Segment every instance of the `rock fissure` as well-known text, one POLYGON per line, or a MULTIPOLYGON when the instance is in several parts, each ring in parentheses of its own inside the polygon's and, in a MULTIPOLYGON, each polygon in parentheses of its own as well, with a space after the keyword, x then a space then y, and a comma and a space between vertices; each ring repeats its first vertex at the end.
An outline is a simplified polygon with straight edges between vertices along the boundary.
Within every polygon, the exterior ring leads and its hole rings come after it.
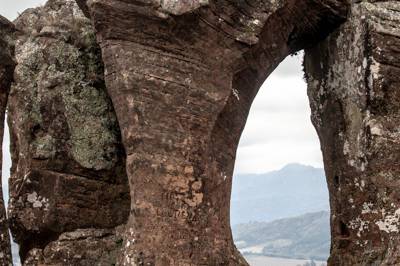
MULTIPOLYGON (((2 148, 4 129, 4 123, 8 98, 11 84, 13 80, 13 73, 15 65, 14 56, 14 44, 13 37, 16 33, 16 29, 14 25, 0 15, 0 135, 1 137, 0 144, 2 148)), ((12 262, 11 250, 9 232, 9 228, 3 196, 2 174, 0 177, 0 234, 0 265, 10 265, 12 262)), ((2 149, 1 147, 0 164, 0 169, 2 166, 2 149)))

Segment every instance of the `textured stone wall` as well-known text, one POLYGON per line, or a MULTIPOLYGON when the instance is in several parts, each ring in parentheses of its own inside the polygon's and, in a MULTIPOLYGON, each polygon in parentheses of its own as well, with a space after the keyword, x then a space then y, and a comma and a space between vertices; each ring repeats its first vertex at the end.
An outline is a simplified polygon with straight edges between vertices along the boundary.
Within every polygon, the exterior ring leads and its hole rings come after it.
POLYGON ((10 181, 10 200, 8 212, 12 233, 19 245, 22 259, 28 265, 43 263, 47 265, 61 264, 66 265, 110 265, 115 262, 116 252, 120 246, 121 242, 114 228, 125 223, 129 213, 130 198, 125 168, 125 154, 120 141, 120 133, 112 104, 105 90, 104 73, 100 49, 96 43, 95 36, 89 21, 82 13, 74 1, 51 0, 43 7, 27 10, 14 22, 19 31, 15 41, 15 60, 17 64, 9 97, 8 114, 11 137, 11 147, 12 165, 10 181))
POLYGON ((306 51, 305 66, 312 112, 312 120, 318 132, 321 142, 330 194, 332 243, 329 265, 400 265, 400 259, 400 200, 399 196, 400 152, 400 112, 400 1, 361 1, 353 5, 347 22, 325 40, 314 48, 306 51))

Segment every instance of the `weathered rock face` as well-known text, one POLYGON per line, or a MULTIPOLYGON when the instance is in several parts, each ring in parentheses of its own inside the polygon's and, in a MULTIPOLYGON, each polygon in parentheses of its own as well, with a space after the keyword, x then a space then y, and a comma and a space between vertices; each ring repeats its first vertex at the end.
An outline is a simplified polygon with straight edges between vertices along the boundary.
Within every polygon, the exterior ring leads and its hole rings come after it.
POLYGON ((79 229, 59 235, 57 239, 51 242, 44 249, 36 248, 30 249, 28 254, 23 265, 99 265, 104 266, 115 265, 116 259, 120 251, 122 243, 122 238, 123 226, 112 229, 101 229, 97 228, 85 229, 79 229))
MULTIPOLYGON (((13 24, 6 19, 0 16, 0 146, 2 148, 2 143, 4 131, 4 122, 8 96, 13 76, 13 72, 15 65, 13 58, 14 51, 13 44, 14 43, 13 36, 15 32, 15 28, 13 24)), ((10 246, 10 241, 5 206, 3 200, 3 194, 0 188, 0 265, 11 265, 12 262, 10 246)), ((2 149, 0 148, 0 169, 2 165, 2 149)), ((2 179, 0 173, 0 187, 2 188, 2 179)))
POLYGON ((278 63, 288 55, 323 38, 343 20, 346 14, 346 1, 133 1, 93 0, 89 1, 78 1, 95 25, 104 60, 107 89, 115 107, 127 156, 127 171, 131 187, 131 214, 125 234, 124 254, 119 263, 125 265, 247 265, 233 244, 229 222, 229 208, 231 181, 236 149, 252 100, 261 84, 278 63))
POLYGON ((12 232, 20 246, 22 259, 29 265, 34 261, 51 265, 59 263, 65 265, 74 265, 77 260, 81 261, 79 265, 109 265, 115 262, 116 252, 121 244, 114 228, 125 223, 129 213, 129 189, 125 168, 125 160, 124 151, 120 141, 120 132, 111 102, 105 90, 103 71, 100 49, 96 43, 94 34, 89 21, 82 13, 74 1, 51 0, 42 8, 28 9, 14 22, 20 33, 17 38, 15 47, 17 64, 14 75, 14 79, 9 98, 9 121, 11 136, 12 170, 10 181, 10 202, 8 210, 12 232))
MULTIPOLYGON (((9 118, 13 164, 10 189, 11 195, 9 214, 11 229, 21 248, 24 265, 247 265, 234 246, 229 225, 230 189, 236 149, 252 101, 263 81, 286 55, 307 47, 305 66, 314 123, 320 136, 331 197, 332 217, 332 253, 329 265, 396 265, 400 263, 399 238, 400 207, 398 186, 399 164, 399 94, 400 4, 396 1, 358 1, 352 4, 348 21, 316 47, 309 48, 323 39, 343 22, 348 10, 346 1, 325 0, 231 1, 151 1, 77 0, 85 15, 91 18, 97 34, 73 0, 51 0, 42 8, 26 10, 16 21, 14 83, 9 96, 9 118)), ((3 116, 13 69, 13 25, 0 18, 0 109, 3 116)), ((3 202, 0 201, 0 230, 1 265, 11 262, 3 202)))
POLYGON ((331 209, 332 241, 330 265, 400 265, 400 240, 399 236, 400 224, 399 176, 400 172, 400 146, 399 142, 400 106, 400 1, 361 1, 353 5, 348 21, 325 41, 306 52, 305 65, 312 111, 312 119, 320 137, 331 199, 331 209))

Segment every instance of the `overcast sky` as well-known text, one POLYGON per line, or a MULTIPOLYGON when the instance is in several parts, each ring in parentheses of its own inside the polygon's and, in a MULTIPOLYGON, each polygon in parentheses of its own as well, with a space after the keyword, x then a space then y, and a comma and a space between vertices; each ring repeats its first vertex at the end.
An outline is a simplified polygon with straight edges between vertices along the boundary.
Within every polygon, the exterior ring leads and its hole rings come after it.
MULTIPOLYGON (((315 131, 310 121, 310 111, 306 91, 306 85, 302 78, 303 74, 301 67, 302 55, 288 57, 266 81, 262 87, 253 104, 246 127, 243 133, 237 155, 235 173, 260 173, 278 169, 289 163, 296 162, 319 167, 323 166, 319 142, 315 131)), ((0 14, 12 20, 27 7, 34 7, 44 3, 44 0, 0 0, 0 14)), ((9 168, 9 154, 4 154, 5 168, 9 168)), ((9 141, 7 136, 4 141, 5 151, 8 150, 9 141)), ((3 177, 8 177, 7 172, 3 177)))
POLYGON ((236 167, 235 168, 236 173, 260 173, 278 169, 289 163, 295 162, 314 166, 318 167, 322 167, 322 155, 318 138, 315 130, 311 123, 310 116, 311 113, 307 96, 306 84, 303 78, 302 65, 302 54, 295 56, 290 56, 284 61, 279 66, 264 83, 254 101, 249 116, 245 129, 242 135, 237 155, 236 167))
POLYGON ((35 7, 45 3, 47 1, 41 0, 0 0, 0 15, 1 15, 9 19, 9 20, 13 20, 21 13, 26 9, 31 7, 35 7))

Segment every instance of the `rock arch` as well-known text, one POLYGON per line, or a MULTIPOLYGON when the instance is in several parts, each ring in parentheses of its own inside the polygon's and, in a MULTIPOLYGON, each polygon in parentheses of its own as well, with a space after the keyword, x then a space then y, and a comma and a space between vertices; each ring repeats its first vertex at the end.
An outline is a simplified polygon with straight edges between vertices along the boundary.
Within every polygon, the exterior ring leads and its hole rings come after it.
MULTIPOLYGON (((35 188, 47 192, 44 185, 48 180, 69 180, 75 177, 97 191, 109 186, 107 199, 114 200, 124 193, 124 174, 118 170, 126 158, 126 172, 130 183, 130 216, 126 202, 95 202, 100 214, 107 209, 103 217, 116 216, 103 224, 96 219, 70 224, 72 218, 56 207, 69 201, 55 196, 51 205, 38 216, 36 209, 23 205, 32 199, 31 186, 24 186, 22 205, 11 210, 11 226, 15 235, 20 234, 21 228, 34 236, 38 232, 49 232, 42 239, 43 244, 21 237, 18 240, 24 246, 23 259, 30 263, 76 263, 91 266, 97 255, 90 257, 80 247, 89 247, 100 254, 110 253, 97 263, 105 263, 115 259, 119 265, 247 265, 233 244, 229 224, 229 200, 235 153, 248 111, 260 85, 284 57, 306 47, 306 75, 314 123, 320 136, 332 204, 332 251, 330 265, 396 264, 400 258, 397 254, 399 218, 396 177, 398 171, 397 92, 399 66, 396 58, 400 45, 398 23, 400 18, 400 7, 397 1, 357 1, 356 3, 338 0, 157 1, 77 0, 86 16, 90 17, 100 46, 102 58, 94 55, 96 68, 104 62, 104 85, 101 73, 90 65, 67 82, 78 83, 79 93, 106 88, 113 106, 87 116, 87 109, 75 113, 68 109, 85 98, 97 108, 97 99, 103 99, 101 106, 111 106, 98 92, 93 97, 66 95, 63 89, 59 93, 66 109, 58 109, 71 133, 70 140, 82 125, 74 122, 101 119, 107 113, 109 122, 113 120, 114 109, 120 130, 124 152, 114 152, 115 164, 95 169, 99 158, 90 152, 102 127, 100 127, 90 145, 73 142, 85 151, 77 156, 57 161, 47 136, 51 127, 41 126, 27 131, 46 143, 37 144, 31 134, 23 134, 19 130, 26 124, 15 127, 20 152, 24 146, 28 160, 13 161, 16 166, 13 176, 22 182, 26 178, 16 170, 23 166, 36 173, 32 178, 38 181, 35 188), (64 225, 54 227, 54 219, 40 220, 38 217, 63 217, 64 225), (43 152, 38 155, 45 156, 45 162, 36 163, 33 153, 39 149, 43 152), (27 224, 23 217, 29 213, 35 221, 27 224), (36 170, 50 167, 50 173, 36 170), (87 179, 106 183, 91 183, 87 179), (77 255, 71 258, 67 252, 77 255)), ((69 44, 68 57, 84 52, 87 44, 83 28, 92 31, 82 16, 77 24, 76 15, 80 12, 72 1, 50 0, 45 7, 50 15, 66 16, 71 23, 58 25, 53 18, 39 22, 44 25, 26 33, 28 37, 17 35, 17 52, 22 38, 39 38, 46 48, 56 39, 59 45, 69 44)), ((40 56, 33 54, 17 59, 16 77, 25 59, 37 72, 40 56)), ((18 23, 21 31, 29 29, 36 12, 23 14, 18 23)), ((54 89, 64 83, 51 79, 50 87, 41 84, 34 88, 54 89)), ((23 115, 18 106, 18 94, 10 101, 14 113, 23 115)), ((11 186, 12 199, 19 201, 21 186, 11 186)), ((98 144, 119 151, 117 140, 98 144)), ((61 194, 74 184, 56 187, 61 194)), ((78 155, 66 145, 67 154, 78 155)), ((118 133, 105 139, 118 140, 118 133)), ((13 81, 16 89, 23 79, 13 81)), ((73 62, 68 64, 74 70, 78 66, 73 62)), ((62 52, 53 60, 66 57, 62 52)), ((97 45, 89 38, 89 47, 97 45)), ((112 131, 116 124, 105 127, 112 131)), ((54 94, 44 91, 43 97, 54 94)), ((50 81, 44 75, 42 82, 50 81)))

